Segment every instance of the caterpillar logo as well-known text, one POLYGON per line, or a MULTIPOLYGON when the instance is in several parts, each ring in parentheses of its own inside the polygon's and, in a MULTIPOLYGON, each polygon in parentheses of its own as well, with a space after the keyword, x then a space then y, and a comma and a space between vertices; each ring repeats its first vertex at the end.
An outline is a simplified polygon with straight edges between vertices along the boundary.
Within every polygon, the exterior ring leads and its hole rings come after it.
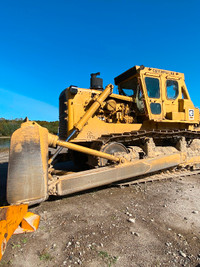
POLYGON ((190 120, 194 120, 194 109, 189 109, 189 118, 190 120))

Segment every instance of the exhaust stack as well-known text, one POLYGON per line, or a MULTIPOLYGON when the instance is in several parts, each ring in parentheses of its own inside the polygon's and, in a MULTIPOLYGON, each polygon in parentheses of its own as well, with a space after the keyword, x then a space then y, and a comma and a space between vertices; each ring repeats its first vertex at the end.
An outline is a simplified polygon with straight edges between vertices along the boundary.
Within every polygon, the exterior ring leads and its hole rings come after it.
POLYGON ((93 73, 91 74, 90 83, 90 89, 98 89, 102 90, 103 88, 103 79, 98 77, 96 77, 100 75, 100 72, 96 72, 98 73, 93 73))

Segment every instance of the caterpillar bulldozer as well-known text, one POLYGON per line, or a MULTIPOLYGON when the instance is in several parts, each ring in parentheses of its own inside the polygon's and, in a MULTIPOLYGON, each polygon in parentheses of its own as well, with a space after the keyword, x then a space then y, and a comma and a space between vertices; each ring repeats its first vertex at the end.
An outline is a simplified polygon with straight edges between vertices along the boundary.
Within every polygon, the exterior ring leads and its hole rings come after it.
POLYGON ((199 109, 195 107, 190 98, 185 82, 184 74, 176 72, 141 66, 135 66, 114 78, 118 93, 113 93, 114 86, 110 84, 103 88, 103 80, 98 77, 99 73, 91 74, 91 83, 89 89, 70 86, 61 92, 59 99, 59 135, 54 135, 49 133, 47 129, 40 126, 35 122, 27 120, 13 134, 11 140, 7 184, 7 200, 9 204, 25 204, 32 205, 44 201, 51 195, 62 196, 113 183, 126 180, 130 178, 134 180, 143 175, 149 174, 168 169, 186 168, 191 171, 200 169, 200 146, 199 109))

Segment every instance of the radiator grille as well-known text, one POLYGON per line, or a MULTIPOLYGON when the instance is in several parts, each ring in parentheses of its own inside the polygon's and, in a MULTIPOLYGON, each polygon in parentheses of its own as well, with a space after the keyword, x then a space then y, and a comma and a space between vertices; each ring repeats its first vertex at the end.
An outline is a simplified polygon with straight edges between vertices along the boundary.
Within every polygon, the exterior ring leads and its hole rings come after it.
POLYGON ((68 113, 67 102, 67 89, 66 89, 60 94, 59 101, 59 138, 63 140, 65 140, 67 138, 67 134, 68 118, 67 111, 68 113))

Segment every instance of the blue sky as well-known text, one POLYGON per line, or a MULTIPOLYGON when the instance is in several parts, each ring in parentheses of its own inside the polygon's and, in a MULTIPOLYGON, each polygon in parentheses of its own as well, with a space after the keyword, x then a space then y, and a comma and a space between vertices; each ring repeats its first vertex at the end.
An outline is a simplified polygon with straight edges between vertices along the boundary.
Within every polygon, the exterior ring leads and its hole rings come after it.
POLYGON ((87 88, 89 87, 90 73, 100 71, 105 85, 113 82, 114 77, 135 65, 142 65, 177 71, 185 73, 186 82, 190 95, 196 106, 200 106, 199 88, 200 36, 200 18, 199 14, 200 0, 173 0, 162 1, 156 0, 130 1, 126 0, 122 1, 112 0, 92 1, 42 0, 0 0, 0 117, 13 118, 24 117, 28 115, 30 119, 51 120, 58 120, 58 100, 60 92, 71 84, 87 88))

